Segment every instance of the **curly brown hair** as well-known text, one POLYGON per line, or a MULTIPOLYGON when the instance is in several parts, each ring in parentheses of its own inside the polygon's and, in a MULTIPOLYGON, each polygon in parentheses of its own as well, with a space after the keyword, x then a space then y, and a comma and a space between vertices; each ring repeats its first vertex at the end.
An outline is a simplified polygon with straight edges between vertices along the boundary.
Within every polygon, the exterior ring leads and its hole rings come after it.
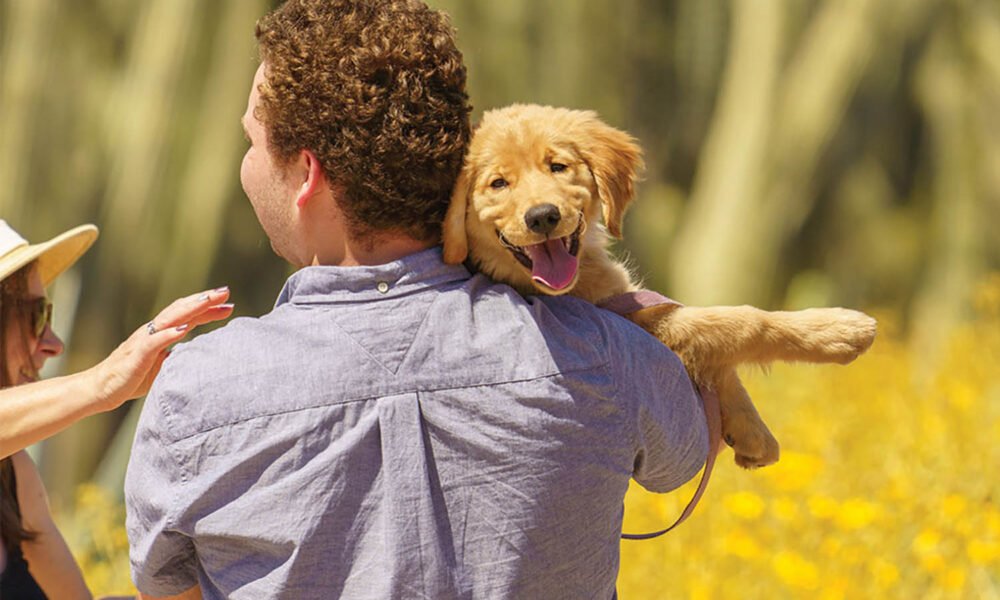
POLYGON ((266 72, 257 116, 267 131, 270 151, 286 166, 304 148, 315 153, 328 179, 345 191, 339 203, 353 235, 360 237, 386 231, 399 231, 421 240, 438 239, 451 192, 462 163, 470 135, 470 107, 466 90, 466 70, 447 16, 416 0, 290 0, 257 22, 256 35, 266 72))

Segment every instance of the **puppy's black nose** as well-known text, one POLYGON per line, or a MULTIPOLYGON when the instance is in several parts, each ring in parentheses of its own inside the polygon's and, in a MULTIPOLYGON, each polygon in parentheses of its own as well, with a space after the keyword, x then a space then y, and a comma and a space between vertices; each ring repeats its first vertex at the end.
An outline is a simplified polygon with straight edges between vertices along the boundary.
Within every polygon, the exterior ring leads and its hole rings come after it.
POLYGON ((541 234, 547 234, 554 230, 560 220, 560 213, 558 207, 550 203, 545 203, 533 207, 526 212, 525 217, 525 222, 529 230, 541 234))

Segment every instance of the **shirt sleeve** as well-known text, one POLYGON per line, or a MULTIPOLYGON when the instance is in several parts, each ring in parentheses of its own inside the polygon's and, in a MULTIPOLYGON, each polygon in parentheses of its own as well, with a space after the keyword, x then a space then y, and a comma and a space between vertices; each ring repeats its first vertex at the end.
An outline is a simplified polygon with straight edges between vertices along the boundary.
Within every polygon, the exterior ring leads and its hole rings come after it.
POLYGON ((168 596, 178 594, 198 584, 197 559, 192 539, 179 530, 176 522, 179 500, 187 479, 173 442, 165 433, 170 430, 167 410, 170 394, 170 375, 167 371, 170 359, 147 398, 140 417, 125 478, 126 525, 130 550, 131 575, 136 587, 143 593, 155 596, 168 596))
POLYGON ((634 408, 635 455, 633 478, 647 490, 655 492, 668 492, 678 487, 695 476, 705 463, 708 453, 708 429, 703 405, 680 359, 656 338, 630 323, 622 323, 623 338, 613 345, 616 385, 620 396, 624 394, 634 408))

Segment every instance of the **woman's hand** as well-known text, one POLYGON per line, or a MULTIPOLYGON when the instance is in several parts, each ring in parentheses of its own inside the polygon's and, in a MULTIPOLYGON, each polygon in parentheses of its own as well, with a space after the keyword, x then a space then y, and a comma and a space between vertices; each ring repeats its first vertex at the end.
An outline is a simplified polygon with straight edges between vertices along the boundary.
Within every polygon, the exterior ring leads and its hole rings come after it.
POLYGON ((169 347, 186 336, 188 332, 199 325, 227 318, 232 314, 233 305, 223 303, 230 297, 227 286, 176 300, 162 311, 151 321, 138 329, 104 360, 90 370, 95 380, 97 395, 95 407, 102 411, 111 410, 119 406, 127 400, 137 398, 146 394, 169 353, 169 347))

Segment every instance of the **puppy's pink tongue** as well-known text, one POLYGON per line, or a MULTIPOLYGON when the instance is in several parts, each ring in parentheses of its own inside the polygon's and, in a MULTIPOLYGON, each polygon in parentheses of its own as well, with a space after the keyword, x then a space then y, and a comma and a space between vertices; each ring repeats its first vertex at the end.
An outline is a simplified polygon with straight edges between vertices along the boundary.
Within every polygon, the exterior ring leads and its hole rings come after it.
POLYGON ((540 282, 555 290, 560 290, 571 284, 578 268, 578 259, 570 254, 561 239, 556 239, 537 244, 524 247, 533 263, 532 274, 533 280, 540 282))

